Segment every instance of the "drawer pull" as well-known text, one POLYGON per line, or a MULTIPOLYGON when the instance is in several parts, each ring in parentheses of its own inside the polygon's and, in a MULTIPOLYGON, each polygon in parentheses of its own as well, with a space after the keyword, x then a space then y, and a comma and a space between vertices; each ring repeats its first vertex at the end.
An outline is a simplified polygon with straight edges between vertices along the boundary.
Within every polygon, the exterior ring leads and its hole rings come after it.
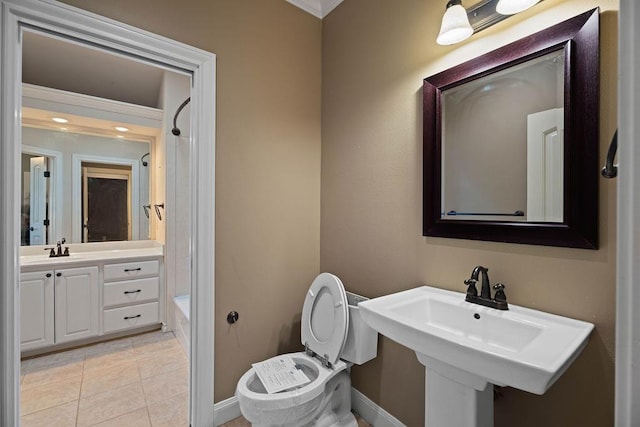
POLYGON ((141 271, 141 267, 137 267, 139 268, 129 269, 124 269, 124 272, 141 271))
POLYGON ((128 320, 138 318, 142 317, 141 316, 139 313, 138 315, 132 316, 126 316, 125 315, 124 320, 128 320))
POLYGON ((129 294, 140 293, 141 291, 141 289, 137 289, 139 290, 131 291, 124 291, 125 296, 127 294, 129 294))

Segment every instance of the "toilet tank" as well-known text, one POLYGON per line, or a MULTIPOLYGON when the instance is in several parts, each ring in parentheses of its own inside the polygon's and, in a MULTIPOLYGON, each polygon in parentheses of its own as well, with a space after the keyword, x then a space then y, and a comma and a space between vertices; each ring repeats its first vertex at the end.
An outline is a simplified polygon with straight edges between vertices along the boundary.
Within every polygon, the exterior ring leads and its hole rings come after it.
POLYGON ((347 337, 340 359, 360 365, 376 357, 377 351, 378 333, 363 321, 360 314, 358 304, 369 299, 368 298, 346 291, 349 311, 349 321, 347 337))

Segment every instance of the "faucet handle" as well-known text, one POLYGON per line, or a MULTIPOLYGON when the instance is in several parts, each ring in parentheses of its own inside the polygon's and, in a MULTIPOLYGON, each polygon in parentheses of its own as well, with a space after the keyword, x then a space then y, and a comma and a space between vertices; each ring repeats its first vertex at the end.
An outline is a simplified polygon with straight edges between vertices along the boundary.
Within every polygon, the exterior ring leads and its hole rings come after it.
POLYGON ((468 287, 466 292, 467 296, 474 297, 478 296, 477 295, 477 290, 475 284, 476 286, 477 280, 475 279, 471 278, 464 281, 464 284, 468 287))
POLYGON ((494 299, 497 301, 502 302, 506 302, 507 300, 505 293, 504 294, 505 285, 501 283, 498 283, 493 286, 493 288, 495 291, 494 299))

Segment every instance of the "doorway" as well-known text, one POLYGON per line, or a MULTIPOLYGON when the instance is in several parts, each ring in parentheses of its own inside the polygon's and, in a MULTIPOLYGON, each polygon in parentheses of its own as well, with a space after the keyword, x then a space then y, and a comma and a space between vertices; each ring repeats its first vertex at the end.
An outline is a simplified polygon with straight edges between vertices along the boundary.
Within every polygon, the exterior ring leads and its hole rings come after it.
MULTIPOLYGON (((61 4, 31 0, 1 0, 0 4, 3 10, 2 35, 4 42, 1 65, 2 85, 0 91, 2 102, 0 127, 3 131, 0 143, 1 158, 1 181, 5 183, 20 183, 20 143, 22 133, 19 120, 21 107, 21 44, 25 30, 36 31, 125 57, 133 58, 192 75, 190 154, 192 169, 189 177, 191 200, 198 200, 198 209, 191 213, 191 234, 190 251, 192 307, 192 350, 190 356, 190 421, 193 426, 213 425, 213 271, 214 226, 210 216, 214 209, 214 127, 212 120, 202 120, 202 117, 214 117, 215 55, 109 20, 61 4)), ((20 210, 18 185, 0 187, 0 198, 3 206, 15 206, 0 212, 0 273, 4 286, 0 287, 0 300, 3 316, 0 320, 0 333, 2 337, 0 357, 0 384, 4 387, 0 403, 1 425, 19 425, 19 348, 20 288, 10 285, 19 283, 20 210)))
POLYGON ((96 163, 86 163, 82 162, 82 213, 83 243, 107 241, 128 241, 132 238, 131 227, 132 222, 131 213, 131 168, 126 166, 117 168, 112 165, 96 163))

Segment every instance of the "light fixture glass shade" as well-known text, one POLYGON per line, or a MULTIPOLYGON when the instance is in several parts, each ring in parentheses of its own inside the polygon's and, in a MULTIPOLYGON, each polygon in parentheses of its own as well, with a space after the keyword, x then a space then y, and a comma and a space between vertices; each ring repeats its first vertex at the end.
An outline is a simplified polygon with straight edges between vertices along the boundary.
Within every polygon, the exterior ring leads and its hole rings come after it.
POLYGON ((496 6, 496 10, 499 14, 506 15, 512 15, 523 11, 537 4, 541 0, 500 0, 496 6))
POLYGON ((466 10, 464 8, 460 3, 454 4, 449 3, 443 17, 440 31, 437 37, 436 42, 441 45, 451 45, 462 41, 470 37, 474 32, 469 22, 466 10))

